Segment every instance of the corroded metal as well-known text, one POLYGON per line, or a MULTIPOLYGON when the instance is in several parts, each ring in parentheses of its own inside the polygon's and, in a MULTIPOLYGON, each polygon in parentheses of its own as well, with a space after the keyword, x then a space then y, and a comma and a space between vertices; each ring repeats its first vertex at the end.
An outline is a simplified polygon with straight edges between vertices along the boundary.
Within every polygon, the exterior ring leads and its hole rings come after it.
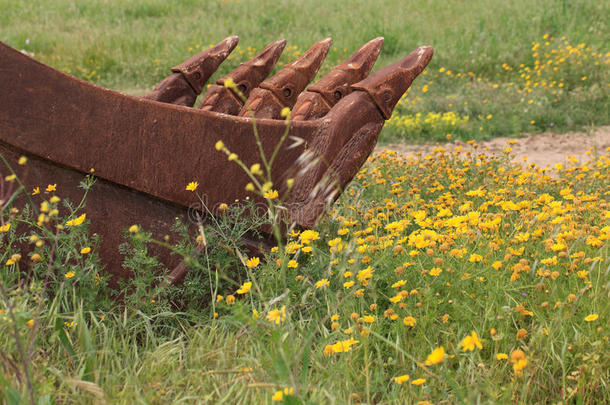
POLYGON ((143 96, 146 99, 167 103, 192 107, 206 82, 238 44, 238 36, 232 36, 225 39, 216 45, 192 57, 171 69, 173 73, 160 82, 151 93, 143 96))
POLYGON ((354 90, 361 90, 367 92, 377 105, 386 120, 390 118, 394 108, 404 93, 409 87, 413 81, 423 70, 432 58, 433 52, 433 48, 424 46, 418 48, 402 60, 381 69, 373 75, 352 86, 354 90))
POLYGON ((421 73, 432 57, 434 50, 430 47, 419 47, 405 58, 376 72, 366 79, 352 86, 354 91, 335 105, 323 119, 320 126, 307 147, 289 173, 296 173, 294 187, 288 203, 290 218, 297 219, 299 224, 306 227, 313 227, 326 207, 335 200, 365 162, 375 146, 381 128, 400 98, 410 86, 415 77, 421 73))
POLYGON ((282 108, 293 107, 299 95, 316 75, 322 64, 332 43, 332 38, 326 38, 310 47, 303 55, 293 62, 287 65, 277 73, 260 84, 259 88, 253 90, 245 105, 238 115, 246 117, 252 116, 260 118, 280 119, 282 108))
POLYGON ((237 115, 243 106, 244 102, 241 97, 247 98, 252 90, 257 87, 268 76, 280 57, 285 47, 286 43, 286 39, 281 39, 268 45, 257 55, 217 81, 215 85, 211 85, 208 89, 200 105, 200 109, 219 112, 232 115, 237 115), (227 79, 231 79, 235 84, 241 95, 237 94, 232 90, 224 86, 227 79))
POLYGON ((300 94, 293 109, 292 116, 292 120, 309 120, 323 117, 340 100, 351 92, 351 85, 362 80, 367 77, 374 65, 379 55, 383 42, 383 37, 378 37, 366 43, 353 54, 349 59, 335 67, 331 72, 327 74, 314 84, 308 87, 307 91, 300 94))
MULTIPOLYGON (((118 247, 123 240, 122 231, 131 224, 140 224, 158 240, 169 234, 170 244, 178 238, 170 230, 177 217, 188 223, 193 212, 201 209, 198 197, 184 188, 188 182, 197 181, 207 207, 219 215, 221 204, 249 198, 256 203, 266 204, 263 199, 248 192, 245 187, 250 180, 240 167, 227 159, 225 154, 216 150, 215 143, 220 140, 248 166, 260 162, 252 118, 236 116, 133 97, 93 85, 60 72, 36 61, 0 42, 0 87, 4 94, 0 101, 0 153, 9 160, 28 189, 56 183, 59 195, 78 202, 83 194, 77 187, 83 176, 93 169, 98 181, 89 194, 85 210, 92 231, 102 236, 99 252, 108 272, 117 277, 129 276, 127 270, 122 267, 118 247), (25 167, 15 164, 21 154, 30 157, 25 167)), ((283 144, 271 170, 272 182, 280 188, 289 177, 294 179, 294 187, 284 203, 286 222, 302 227, 313 227, 329 204, 339 195, 371 153, 385 120, 413 80, 424 68, 432 56, 432 48, 421 47, 402 60, 351 86, 352 92, 338 101, 323 118, 290 121, 290 136, 303 142, 283 144)), ((288 87, 300 93, 314 76, 330 44, 330 39, 314 45, 313 50, 268 80, 280 89, 288 87)), ((286 131, 286 120, 256 119, 256 126, 264 152, 269 157, 286 131)), ((167 267, 177 269, 174 275, 178 279, 184 270, 178 259, 162 248, 153 246, 152 250, 167 267)), ((250 98, 260 89, 274 97, 260 101, 262 112, 267 102, 274 108, 290 105, 290 101, 279 103, 275 94, 265 82, 252 92, 250 98)))

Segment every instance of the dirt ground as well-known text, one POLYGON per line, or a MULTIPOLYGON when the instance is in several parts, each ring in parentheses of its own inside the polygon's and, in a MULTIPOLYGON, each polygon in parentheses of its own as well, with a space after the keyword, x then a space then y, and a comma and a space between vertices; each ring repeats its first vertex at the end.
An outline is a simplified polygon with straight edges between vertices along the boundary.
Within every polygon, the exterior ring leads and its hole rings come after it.
MULTIPOLYGON (((478 150, 487 154, 501 154, 508 146, 512 146, 513 161, 526 164, 535 163, 540 167, 551 167, 558 163, 566 163, 571 156, 582 162, 589 160, 597 154, 602 154, 606 151, 610 151, 610 125, 593 129, 590 133, 567 133, 563 134, 545 133, 518 138, 497 138, 490 141, 480 142, 478 150), (513 145, 509 145, 509 141, 517 141, 513 145)), ((402 154, 428 153, 439 146, 451 149, 460 145, 470 147, 466 142, 457 141, 453 143, 440 143, 420 145, 398 144, 390 144, 377 147, 377 152, 386 149, 394 150, 402 154)))

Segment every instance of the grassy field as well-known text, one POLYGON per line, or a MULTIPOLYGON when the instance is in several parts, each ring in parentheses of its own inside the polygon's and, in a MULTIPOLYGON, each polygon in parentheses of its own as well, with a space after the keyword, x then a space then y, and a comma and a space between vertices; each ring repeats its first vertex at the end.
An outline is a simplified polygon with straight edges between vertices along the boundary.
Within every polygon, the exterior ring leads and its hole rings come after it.
MULTIPOLYGON (((86 207, 76 207, 69 218, 57 217, 56 207, 63 203, 52 191, 34 196, 37 206, 18 212, 4 205, 0 237, 2 253, 0 317, 0 385, 5 403, 15 404, 34 396, 42 403, 80 403, 93 400, 111 403, 325 403, 607 403, 610 363, 608 340, 610 249, 610 150, 585 165, 558 165, 551 171, 507 163, 510 152, 491 158, 476 155, 476 143, 464 150, 438 149, 433 155, 405 158, 388 151, 370 160, 325 220, 315 229, 292 234, 287 242, 264 257, 242 257, 227 253, 226 246, 233 246, 235 229, 221 218, 218 226, 204 229, 209 249, 195 260, 183 286, 164 288, 158 263, 145 252, 151 241, 145 229, 132 226, 127 233, 125 265, 137 274, 123 289, 130 292, 122 302, 105 284, 96 253, 97 240, 87 233, 86 207), (19 239, 34 247, 27 257, 14 247, 19 239)), ((195 242, 186 240, 177 250, 186 256, 192 254, 195 242)))
MULTIPOLYGON (((0 164, 0 403, 147 403, 421 404, 486 403, 593 404, 610 402, 610 360, 608 320, 610 316, 610 150, 592 151, 590 163, 571 161, 545 169, 511 163, 511 147, 498 156, 478 155, 481 145, 474 141, 462 147, 436 148, 430 155, 400 156, 390 150, 371 157, 316 229, 293 233, 264 256, 248 257, 243 249, 233 249, 238 234, 251 225, 235 206, 203 228, 208 250, 193 254, 204 238, 186 239, 173 250, 193 258, 184 285, 166 286, 163 267, 146 250, 155 242, 145 228, 125 223, 124 265, 136 275, 118 291, 110 290, 97 253, 99 237, 88 232, 87 202, 67 204, 53 186, 42 187, 25 208, 17 209, 12 202, 23 190, 7 165, 0 164)), ((292 43, 282 60, 285 64, 314 41, 329 35, 336 39, 325 71, 367 40, 381 34, 387 39, 379 67, 425 43, 436 47, 435 59, 402 101, 382 136, 389 140, 446 139, 447 135, 469 139, 550 129, 559 130, 608 123, 608 61, 607 2, 499 2, 318 2, 184 1, 177 5, 160 1, 31 1, 24 5, 0 0, 0 39, 53 66, 108 87, 140 95, 166 74, 166 68, 229 34, 240 34, 243 44, 227 64, 233 66, 272 40, 284 36, 292 43)), ((92 176, 85 177, 82 188, 97 187, 92 176)), ((183 185, 195 194, 205 193, 194 184, 183 185)), ((280 201, 267 194, 273 210, 280 201)))
POLYGON ((404 1, 350 1, 332 2, 317 0, 304 2, 274 1, 191 1, 169 2, 160 0, 110 1, 103 0, 80 1, 36 0, 25 2, 0 0, 0 39, 50 65, 100 85, 138 95, 147 91, 168 73, 170 67, 229 35, 239 35, 242 43, 217 74, 224 74, 268 43, 281 37, 290 41, 280 63, 290 62, 314 42, 328 36, 334 37, 334 45, 321 72, 325 72, 344 59, 363 43, 377 36, 385 36, 385 44, 377 66, 383 66, 407 54, 418 45, 432 45, 436 51, 427 73, 418 80, 387 126, 381 139, 419 141, 444 139, 447 134, 464 139, 484 139, 496 136, 549 130, 560 131, 610 123, 609 84, 609 31, 606 17, 610 12, 609 2, 552 0, 548 1, 404 1))

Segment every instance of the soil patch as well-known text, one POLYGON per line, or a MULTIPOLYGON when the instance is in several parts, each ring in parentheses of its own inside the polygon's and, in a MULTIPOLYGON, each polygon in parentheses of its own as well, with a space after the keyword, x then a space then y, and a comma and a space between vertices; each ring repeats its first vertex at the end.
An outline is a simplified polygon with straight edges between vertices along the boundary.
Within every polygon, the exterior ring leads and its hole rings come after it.
MULTIPOLYGON (((597 155, 610 151, 610 126, 603 126, 593 129, 590 133, 578 132, 561 134, 547 133, 526 136, 521 138, 497 138, 489 141, 479 142, 478 152, 491 155, 500 154, 508 147, 512 148, 513 161, 525 164, 534 163, 540 167, 551 167, 558 163, 564 164, 572 158, 576 159, 582 163, 589 160, 597 155)), ((432 152, 434 148, 441 147, 451 149, 457 146, 470 147, 467 143, 460 141, 450 143, 443 143, 412 145, 397 143, 377 147, 376 152, 386 149, 394 150, 399 153, 408 155, 419 153, 427 154, 432 152)))

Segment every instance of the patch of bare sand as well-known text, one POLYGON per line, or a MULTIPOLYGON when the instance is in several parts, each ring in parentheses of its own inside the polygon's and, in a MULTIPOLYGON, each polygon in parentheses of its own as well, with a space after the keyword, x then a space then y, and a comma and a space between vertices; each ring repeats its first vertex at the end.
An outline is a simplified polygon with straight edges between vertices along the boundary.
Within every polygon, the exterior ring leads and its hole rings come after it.
MULTIPOLYGON (((480 142, 477 152, 490 155, 495 154, 501 154, 508 146, 512 148, 513 161, 523 164, 535 163, 539 167, 551 167, 558 163, 564 164, 572 157, 581 162, 588 161, 597 154, 602 154, 610 149, 610 126, 603 126, 593 130, 589 133, 578 132, 561 134, 547 133, 532 135, 520 138, 498 138, 488 141, 480 142), (516 141, 512 146, 508 141, 516 141)), ((402 154, 431 153, 434 148, 441 147, 452 149, 457 146, 469 146, 466 142, 457 141, 453 143, 441 143, 417 145, 412 145, 400 143, 378 146, 376 152, 386 149, 390 149, 402 154)))

